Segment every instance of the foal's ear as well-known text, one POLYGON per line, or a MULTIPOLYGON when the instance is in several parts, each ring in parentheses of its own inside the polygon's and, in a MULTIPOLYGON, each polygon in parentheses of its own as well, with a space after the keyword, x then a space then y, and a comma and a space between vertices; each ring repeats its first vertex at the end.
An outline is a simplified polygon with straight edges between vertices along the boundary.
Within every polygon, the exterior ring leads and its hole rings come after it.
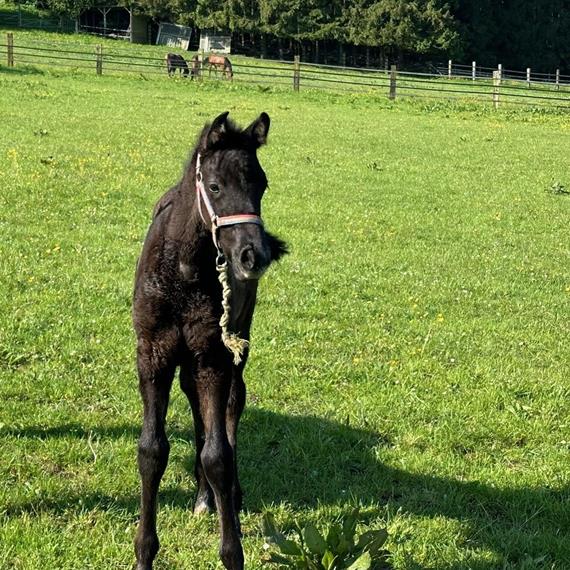
POLYGON ((263 111, 258 118, 243 132, 250 138, 255 148, 258 148, 267 142, 267 137, 270 125, 270 117, 263 111))
POLYGON ((227 118, 230 112, 224 112, 214 119, 211 125, 207 135, 206 142, 208 147, 212 146, 219 142, 223 137, 227 131, 227 118))

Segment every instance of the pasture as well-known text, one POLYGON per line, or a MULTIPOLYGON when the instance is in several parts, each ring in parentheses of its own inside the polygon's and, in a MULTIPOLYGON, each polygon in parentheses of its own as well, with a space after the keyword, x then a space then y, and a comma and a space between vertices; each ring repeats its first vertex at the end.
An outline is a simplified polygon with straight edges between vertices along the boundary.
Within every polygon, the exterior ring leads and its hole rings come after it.
MULTIPOLYGON (((263 205, 267 227, 290 243, 291 253, 263 278, 253 329, 252 355, 245 373, 249 398, 240 428, 240 466, 246 506, 242 520, 247 568, 261 569, 264 552, 260 524, 262 511, 270 510, 282 526, 309 519, 319 526, 360 504, 369 528, 387 527, 390 566, 395 569, 561 569, 570 567, 570 451, 568 314, 570 306, 570 115, 543 111, 494 111, 477 105, 391 102, 367 95, 297 94, 236 85, 84 75, 78 72, 0 68, 0 298, 0 569, 131 569, 139 485, 135 451, 141 418, 130 316, 133 272, 155 200, 177 179, 200 126, 224 110, 243 125, 265 110, 273 119, 269 143, 259 154, 271 184, 263 205)), ((174 387, 168 419, 171 457, 160 491, 158 569, 218 569, 216 517, 193 518, 190 510, 194 492, 191 418, 184 395, 174 387)))
MULTIPOLYGON (((363 69, 327 65, 301 61, 298 68, 290 61, 265 60, 231 53, 232 81, 243 85, 279 88, 283 90, 320 91, 369 94, 375 97, 390 96, 394 98, 455 100, 504 107, 528 107, 569 111, 570 91, 569 76, 561 75, 556 85, 554 75, 535 74, 529 83, 523 80, 524 72, 504 69, 504 78, 497 82, 492 80, 492 68, 478 68, 476 81, 466 74, 466 66, 454 65, 448 78, 447 70, 433 68, 431 73, 414 72, 404 64, 392 73, 385 69, 372 68, 363 69)), ((44 31, 17 29, 2 29, 2 19, 10 16, 10 9, 0 0, 0 63, 21 69, 64 69, 75 74, 98 74, 118 76, 133 76, 147 80, 164 80, 166 76, 165 56, 167 52, 173 50, 190 61, 192 54, 181 49, 159 45, 128 44, 124 42, 86 34, 56 34, 44 31)), ((221 70, 204 63, 201 67, 197 61, 195 71, 202 81, 217 81, 228 77, 221 70)))

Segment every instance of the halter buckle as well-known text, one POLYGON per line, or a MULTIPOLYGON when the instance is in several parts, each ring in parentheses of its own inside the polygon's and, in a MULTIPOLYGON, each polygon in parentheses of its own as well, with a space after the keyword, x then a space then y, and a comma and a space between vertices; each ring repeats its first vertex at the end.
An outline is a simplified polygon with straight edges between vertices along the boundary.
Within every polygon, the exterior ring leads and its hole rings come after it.
POLYGON ((218 248, 217 252, 216 261, 216 267, 219 268, 223 268, 226 263, 225 255, 224 255, 222 250, 218 248))

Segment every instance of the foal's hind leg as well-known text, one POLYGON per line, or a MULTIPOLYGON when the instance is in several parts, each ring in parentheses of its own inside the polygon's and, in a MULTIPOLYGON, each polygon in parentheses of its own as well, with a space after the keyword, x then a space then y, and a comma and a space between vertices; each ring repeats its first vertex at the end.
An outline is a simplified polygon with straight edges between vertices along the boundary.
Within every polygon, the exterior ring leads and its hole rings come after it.
POLYGON ((194 423, 196 452, 195 467, 195 476, 198 488, 196 498, 194 510, 195 514, 209 513, 215 509, 213 492, 206 478, 200 457, 205 443, 204 424, 200 412, 196 383, 189 365, 182 365, 180 375, 180 381, 181 387, 187 397, 191 407, 194 423))
POLYGON ((137 561, 137 570, 151 570, 153 561, 159 549, 159 542, 156 530, 157 495, 160 481, 167 465, 170 446, 165 431, 165 423, 170 391, 175 369, 174 362, 156 362, 152 345, 139 342, 138 355, 139 385, 144 407, 143 426, 138 448, 138 462, 141 479, 141 512, 140 521, 135 541, 135 549, 137 561))

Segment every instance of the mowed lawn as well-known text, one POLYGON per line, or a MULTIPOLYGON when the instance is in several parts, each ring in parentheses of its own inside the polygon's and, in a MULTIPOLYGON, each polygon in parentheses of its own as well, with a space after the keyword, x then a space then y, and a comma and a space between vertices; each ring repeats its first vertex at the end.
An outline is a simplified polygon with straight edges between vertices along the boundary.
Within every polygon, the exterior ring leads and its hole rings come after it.
MULTIPOLYGON (((259 153, 270 182, 263 211, 268 228, 289 242, 292 254, 268 272, 262 283, 254 325, 252 355, 247 369, 248 405, 240 429, 240 471, 245 492, 244 545, 248 569, 260 569, 264 555, 260 514, 269 509, 286 529, 309 519, 321 527, 360 504, 365 528, 387 527, 389 560, 393 569, 570 569, 570 373, 569 344, 570 267, 570 116, 528 111, 492 111, 485 107, 387 101, 381 98, 285 92, 180 81, 2 68, 0 79, 0 569, 131 569, 138 505, 136 447, 141 417, 130 317, 131 290, 135 264, 155 201, 180 175, 199 128, 223 110, 243 125, 265 110, 272 117, 270 144, 259 153)), ((156 569, 219 569, 217 517, 196 518, 190 513, 194 491, 192 422, 185 397, 174 385, 168 421, 172 457, 162 484, 158 526, 162 545, 156 569)))

